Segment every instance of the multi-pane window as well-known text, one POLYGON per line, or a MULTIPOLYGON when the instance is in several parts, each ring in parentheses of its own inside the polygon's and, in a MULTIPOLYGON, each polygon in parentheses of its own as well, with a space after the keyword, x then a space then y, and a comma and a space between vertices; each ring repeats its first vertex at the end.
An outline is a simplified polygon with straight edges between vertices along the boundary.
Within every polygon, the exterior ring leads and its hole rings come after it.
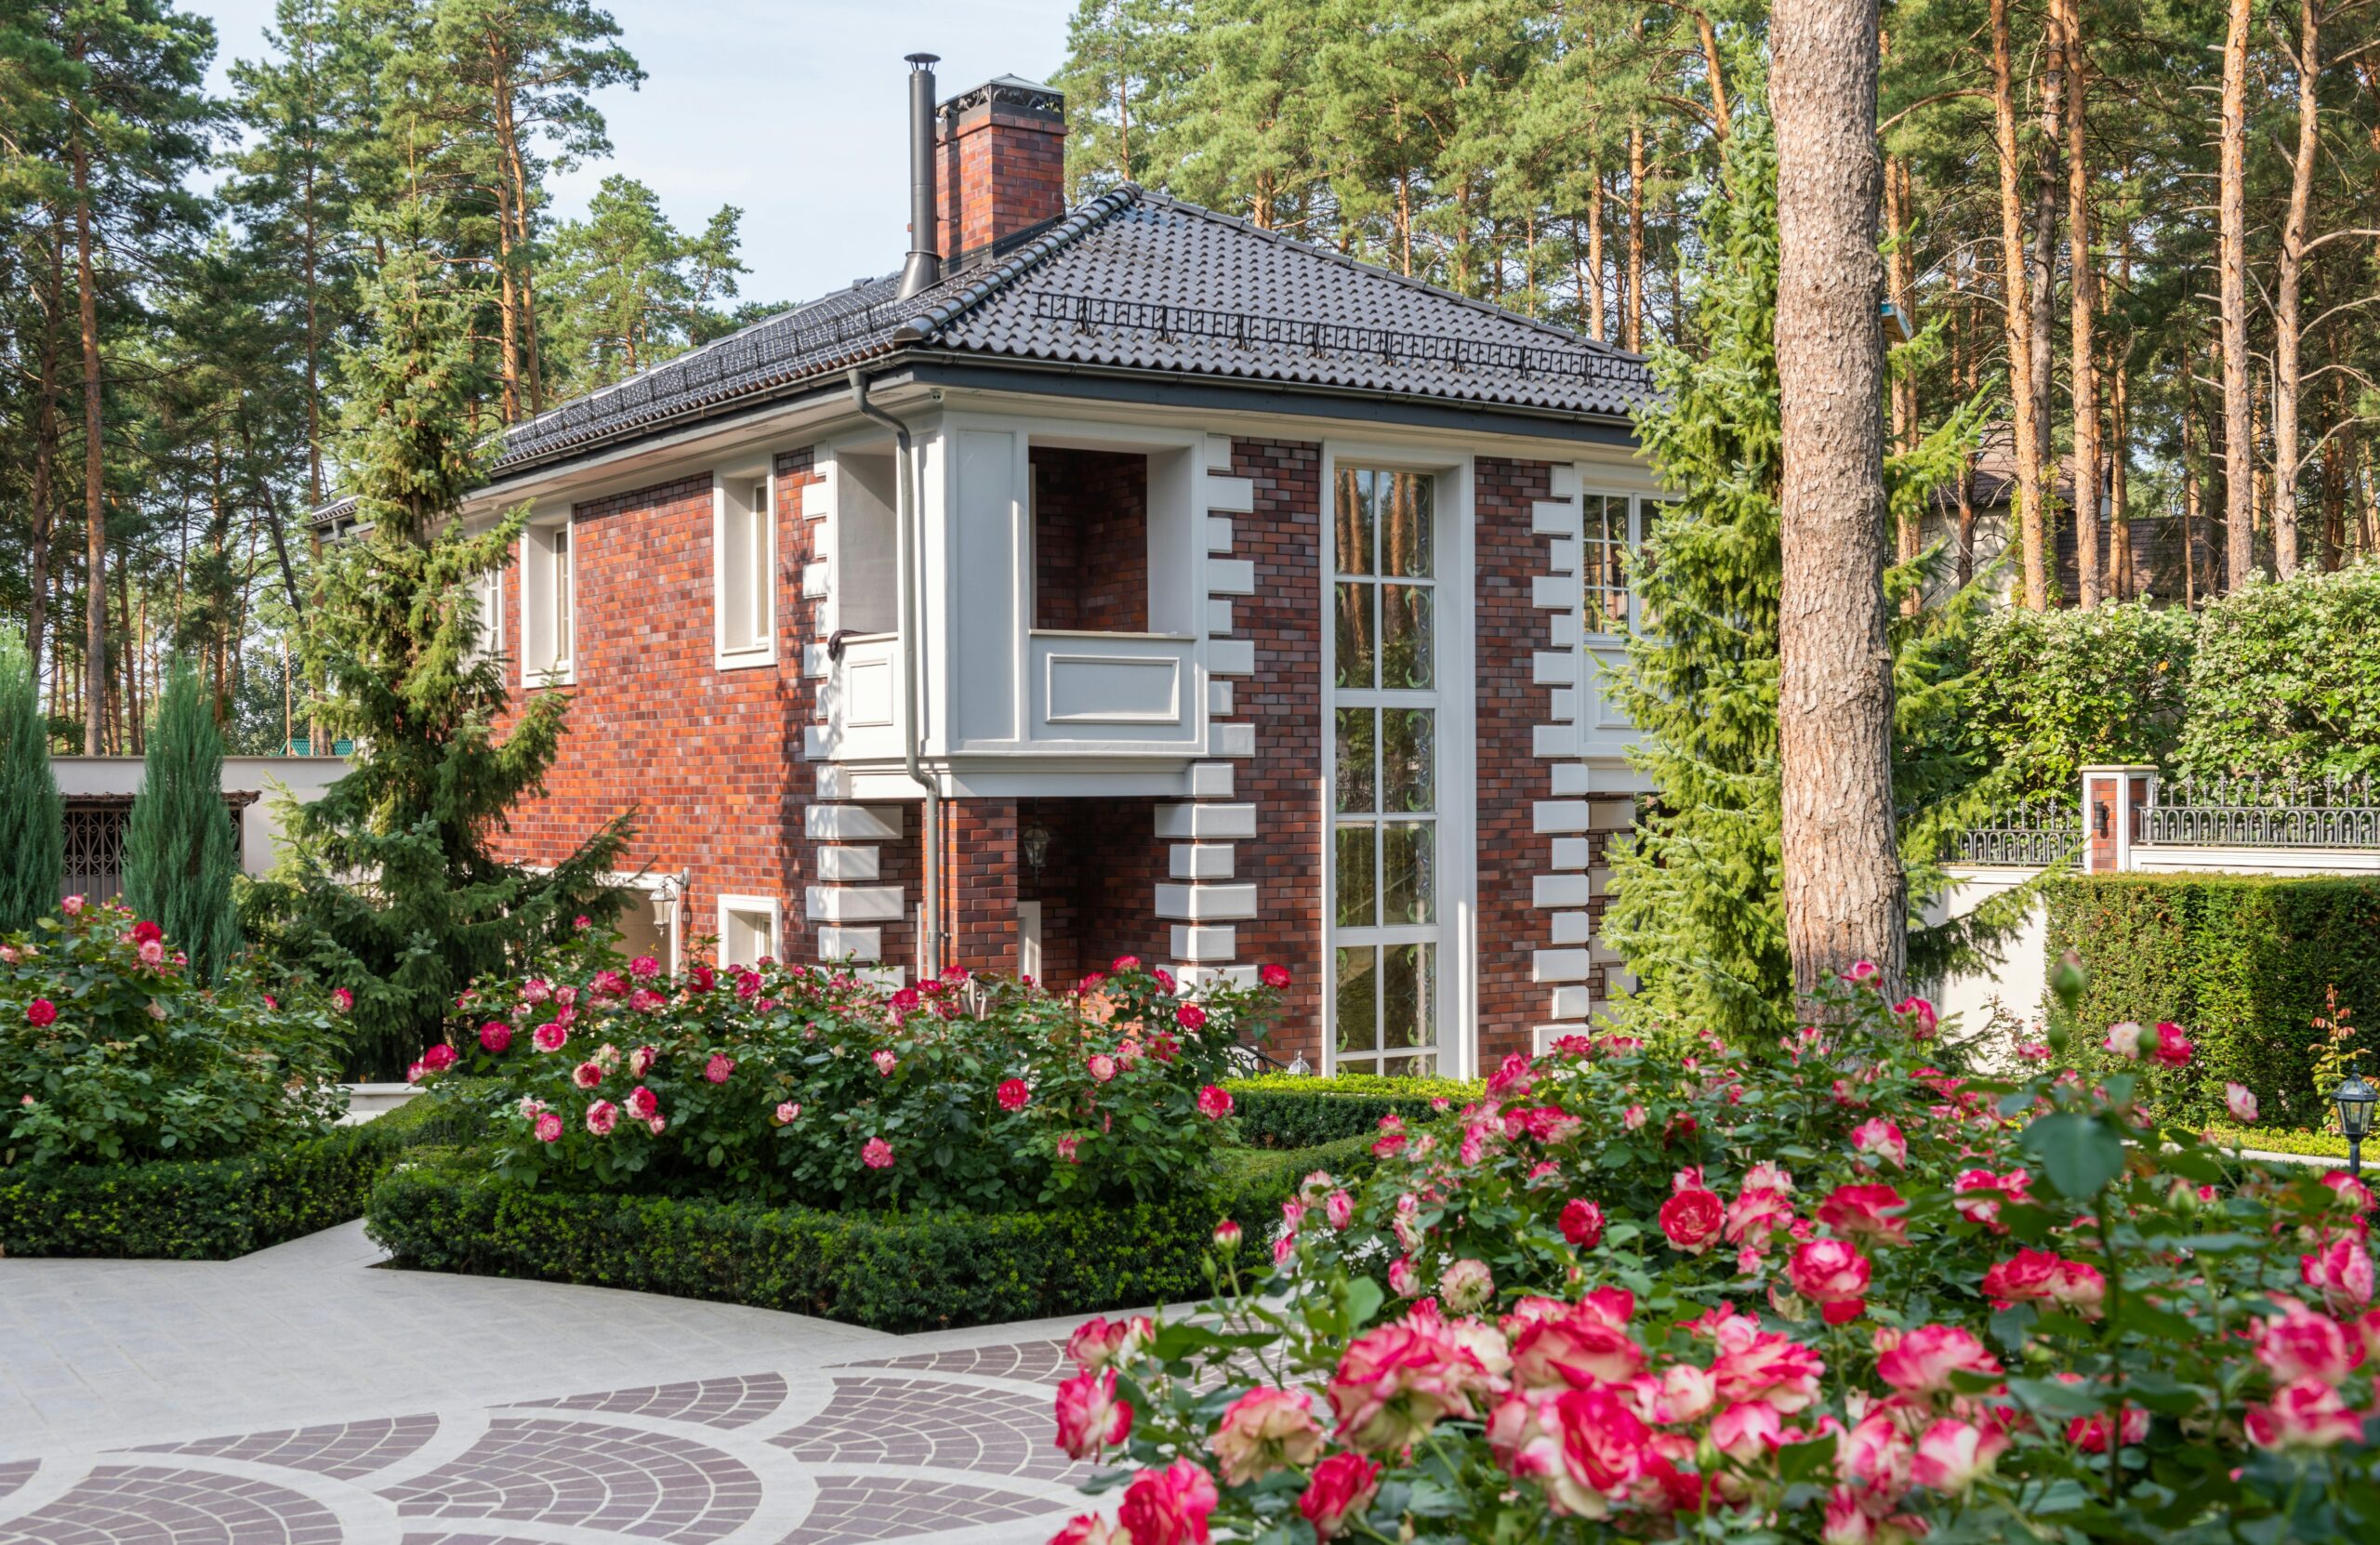
POLYGON ((753 663, 769 657, 774 626, 774 524, 770 480, 763 478, 721 489, 717 538, 718 605, 720 624, 719 649, 722 664, 753 663))
POLYGON ((1631 499, 1625 495, 1587 494, 1582 496, 1583 535, 1581 568, 1584 588, 1582 615, 1583 629, 1590 634, 1620 635, 1627 633, 1630 603, 1626 568, 1630 548, 1631 499))
POLYGON ((522 667, 525 680, 533 685, 543 680, 571 680, 575 667, 575 579, 572 527, 565 522, 529 526, 522 542, 522 667))
POLYGON ((1428 473, 1342 467, 1335 477, 1333 557, 1334 662, 1332 686, 1334 821, 1332 829, 1333 1021, 1336 1063, 1352 1071, 1429 1072, 1434 1063, 1437 996, 1438 702, 1434 480, 1428 473))
POLYGON ((479 638, 472 653, 473 658, 493 658, 503 653, 504 594, 502 568, 476 575, 470 585, 475 602, 479 638))

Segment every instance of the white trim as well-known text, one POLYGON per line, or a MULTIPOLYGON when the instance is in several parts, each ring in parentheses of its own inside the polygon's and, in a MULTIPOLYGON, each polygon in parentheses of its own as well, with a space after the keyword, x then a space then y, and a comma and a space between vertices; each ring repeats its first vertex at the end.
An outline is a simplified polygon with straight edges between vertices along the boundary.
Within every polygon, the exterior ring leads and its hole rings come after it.
POLYGON ((661 924, 664 936, 664 970, 673 977, 682 971, 685 910, 685 877, 676 874, 658 874, 648 871, 637 874, 614 873, 606 877, 607 882, 618 889, 640 892, 653 904, 667 904, 668 910, 667 921, 661 924))
MULTIPOLYGON (((1327 533, 1330 529, 1338 466, 1343 461, 1370 468, 1429 473, 1435 478, 1433 586, 1436 589, 1435 688, 1429 693, 1375 692, 1373 701, 1435 706, 1438 752, 1435 809, 1436 920, 1434 925, 1368 930, 1374 943, 1434 942, 1437 952, 1437 994, 1434 1072, 1444 1076, 1472 1076, 1477 1063, 1478 941, 1477 905, 1475 457, 1421 444, 1325 440, 1319 475, 1319 515, 1327 533)), ((1322 1071, 1336 1072, 1336 812, 1335 558, 1326 535, 1316 554, 1323 768, 1319 781, 1321 905, 1319 912, 1322 1071)))
POLYGON ((776 480, 773 468, 739 477, 723 472, 713 475, 712 588, 715 668, 722 671, 774 666, 777 659, 777 569, 780 562, 776 480), (740 573, 731 576, 728 557, 734 545, 734 523, 739 516, 761 522, 764 551, 760 579, 740 573), (731 644, 727 631, 731 606, 729 589, 732 577, 755 587, 757 642, 731 644), (755 489, 759 492, 759 509, 753 508, 755 489))
POLYGON ((577 656, 575 637, 582 599, 576 589, 576 563, 580 544, 575 530, 574 509, 567 508, 560 515, 532 522, 524 527, 520 542, 522 626, 521 680, 525 689, 575 685, 577 656), (559 647, 546 647, 560 626, 552 578, 555 538, 562 535, 567 566, 560 576, 568 597, 567 637, 554 641, 559 647), (542 654, 547 664, 533 663, 542 654))
POLYGON ((750 965, 758 962, 731 960, 729 950, 731 914, 765 913, 768 919, 768 947, 762 953, 781 960, 783 945, 782 905, 777 897, 745 894, 722 893, 717 899, 716 955, 720 965, 739 964, 750 965))

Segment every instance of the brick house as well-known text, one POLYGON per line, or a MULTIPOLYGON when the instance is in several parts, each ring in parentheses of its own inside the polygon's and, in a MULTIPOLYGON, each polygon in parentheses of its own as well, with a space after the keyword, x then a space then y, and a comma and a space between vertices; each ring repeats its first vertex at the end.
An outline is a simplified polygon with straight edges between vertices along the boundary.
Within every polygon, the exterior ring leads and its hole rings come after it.
POLYGON ((1637 783, 1621 758, 1628 733, 1595 685, 1633 616, 1620 565, 1655 495, 1627 418, 1652 386, 1639 359, 1517 315, 1132 186, 1063 206, 1063 100, 1044 86, 1006 77, 938 103, 923 55, 911 80, 914 240, 907 268, 779 315, 516 427, 469 519, 529 503, 531 528, 497 588, 494 639, 526 689, 553 682, 572 693, 571 731, 546 798, 520 810, 505 840, 520 861, 548 861, 624 806, 636 808, 634 943, 680 960, 708 936, 724 957, 875 961, 906 972, 953 965, 1066 981, 1128 953, 1199 980, 1277 961, 1295 972, 1290 1016, 1267 1050, 1323 1068, 1470 1072, 1590 1014, 1616 968, 1598 933, 1605 845, 1630 823, 1637 783))

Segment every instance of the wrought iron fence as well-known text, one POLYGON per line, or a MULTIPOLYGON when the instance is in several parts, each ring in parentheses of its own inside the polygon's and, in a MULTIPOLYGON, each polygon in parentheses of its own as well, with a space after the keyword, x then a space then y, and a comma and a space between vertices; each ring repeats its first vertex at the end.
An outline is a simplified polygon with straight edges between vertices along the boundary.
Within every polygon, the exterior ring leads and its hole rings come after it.
POLYGON ((1976 865, 2040 868, 2069 857, 2083 842, 2083 822, 2079 809, 2050 799, 2025 802, 1997 815, 1984 825, 1957 833, 1950 862, 1976 865))
POLYGON ((2160 781, 2144 808, 2140 841, 2145 844, 2302 848, 2380 848, 2380 788, 2369 774, 2307 779, 2233 778, 2160 781))

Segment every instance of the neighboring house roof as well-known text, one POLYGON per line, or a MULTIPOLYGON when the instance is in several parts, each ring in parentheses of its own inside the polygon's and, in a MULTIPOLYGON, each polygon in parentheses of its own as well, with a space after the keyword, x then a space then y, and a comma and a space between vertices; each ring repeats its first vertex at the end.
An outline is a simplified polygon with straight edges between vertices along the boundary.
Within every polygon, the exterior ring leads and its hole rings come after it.
POLYGON ((1410 396, 1619 421, 1655 392, 1642 358, 1553 326, 1130 184, 998 244, 984 259, 903 300, 893 275, 871 280, 768 319, 511 428, 496 471, 500 476, 725 411, 748 399, 883 357, 912 351, 1217 377, 1410 396))

